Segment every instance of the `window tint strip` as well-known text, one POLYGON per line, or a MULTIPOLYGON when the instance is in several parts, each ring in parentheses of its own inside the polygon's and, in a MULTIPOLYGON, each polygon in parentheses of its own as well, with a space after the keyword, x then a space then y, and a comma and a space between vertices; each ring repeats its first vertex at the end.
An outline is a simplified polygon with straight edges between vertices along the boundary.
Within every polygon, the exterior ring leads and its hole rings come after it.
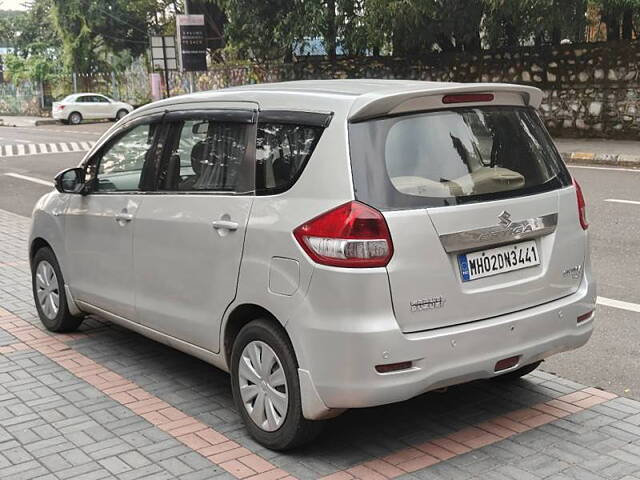
POLYGON ((259 112, 259 121, 266 123, 291 124, 326 128, 330 123, 334 113, 325 113, 281 110, 265 110, 259 112))
POLYGON ((211 110, 193 110, 172 112, 168 112, 165 117, 167 121, 192 120, 214 120, 219 122, 240 123, 246 123, 248 124, 255 123, 256 119, 256 112, 251 110, 241 109, 213 109, 211 110))

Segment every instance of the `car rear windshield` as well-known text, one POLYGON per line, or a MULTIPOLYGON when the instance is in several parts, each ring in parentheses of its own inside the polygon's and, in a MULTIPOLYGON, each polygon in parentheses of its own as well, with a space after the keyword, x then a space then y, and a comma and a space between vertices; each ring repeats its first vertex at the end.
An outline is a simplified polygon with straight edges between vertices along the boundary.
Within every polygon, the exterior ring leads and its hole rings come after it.
POLYGON ((358 200, 383 210, 440 206, 486 201, 533 194, 564 187, 571 183, 570 176, 537 114, 533 109, 521 107, 486 107, 482 108, 463 108, 384 118, 350 124, 349 129, 354 186, 358 200))

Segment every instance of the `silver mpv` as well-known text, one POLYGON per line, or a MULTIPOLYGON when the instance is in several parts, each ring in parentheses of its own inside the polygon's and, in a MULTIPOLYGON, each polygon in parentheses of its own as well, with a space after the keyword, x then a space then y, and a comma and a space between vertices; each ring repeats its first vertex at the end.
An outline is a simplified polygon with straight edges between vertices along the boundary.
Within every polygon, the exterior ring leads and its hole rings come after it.
POLYGON ((153 103, 130 114, 108 131, 80 165, 57 175, 56 190, 41 198, 34 209, 30 245, 34 298, 43 324, 54 333, 76 330, 85 314, 94 314, 197 357, 230 373, 234 399, 252 437, 271 449, 289 449, 315 437, 323 421, 348 409, 399 402, 435 389, 483 378, 517 378, 535 369, 545 357, 582 346, 592 334, 596 293, 590 267, 585 203, 580 188, 568 172, 536 112, 543 95, 537 88, 503 84, 466 84, 365 80, 328 80, 259 85, 194 94, 153 103))

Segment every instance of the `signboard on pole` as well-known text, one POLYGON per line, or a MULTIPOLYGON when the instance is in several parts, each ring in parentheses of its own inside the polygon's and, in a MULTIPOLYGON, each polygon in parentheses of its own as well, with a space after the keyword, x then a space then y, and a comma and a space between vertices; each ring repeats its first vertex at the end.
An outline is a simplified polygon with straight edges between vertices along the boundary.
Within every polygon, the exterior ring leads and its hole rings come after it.
POLYGON ((154 70, 161 70, 164 74, 164 79, 166 95, 168 98, 170 95, 169 80, 168 70, 178 70, 178 62, 176 50, 176 42, 174 36, 168 36, 154 35, 150 37, 152 66, 154 70))
POLYGON ((172 36, 153 35, 150 39, 151 45, 151 53, 153 69, 156 70, 178 70, 178 64, 175 38, 172 36))
POLYGON ((206 56, 206 45, 205 22, 204 15, 177 15, 177 25, 179 56, 181 69, 184 71, 207 71, 206 56))

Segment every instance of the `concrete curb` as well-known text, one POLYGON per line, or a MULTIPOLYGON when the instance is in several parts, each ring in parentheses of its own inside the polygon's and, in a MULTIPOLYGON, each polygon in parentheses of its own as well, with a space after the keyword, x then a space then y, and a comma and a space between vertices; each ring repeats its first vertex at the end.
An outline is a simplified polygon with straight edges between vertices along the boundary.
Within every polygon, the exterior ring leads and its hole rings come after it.
POLYGON ((601 154, 580 152, 560 153, 567 164, 586 164, 601 165, 625 167, 640 168, 640 155, 616 154, 601 154))
POLYGON ((52 125, 61 124, 61 122, 55 119, 49 118, 45 118, 34 120, 25 120, 17 121, 6 118, 2 118, 0 121, 0 126, 7 127, 35 127, 45 125, 52 125))

